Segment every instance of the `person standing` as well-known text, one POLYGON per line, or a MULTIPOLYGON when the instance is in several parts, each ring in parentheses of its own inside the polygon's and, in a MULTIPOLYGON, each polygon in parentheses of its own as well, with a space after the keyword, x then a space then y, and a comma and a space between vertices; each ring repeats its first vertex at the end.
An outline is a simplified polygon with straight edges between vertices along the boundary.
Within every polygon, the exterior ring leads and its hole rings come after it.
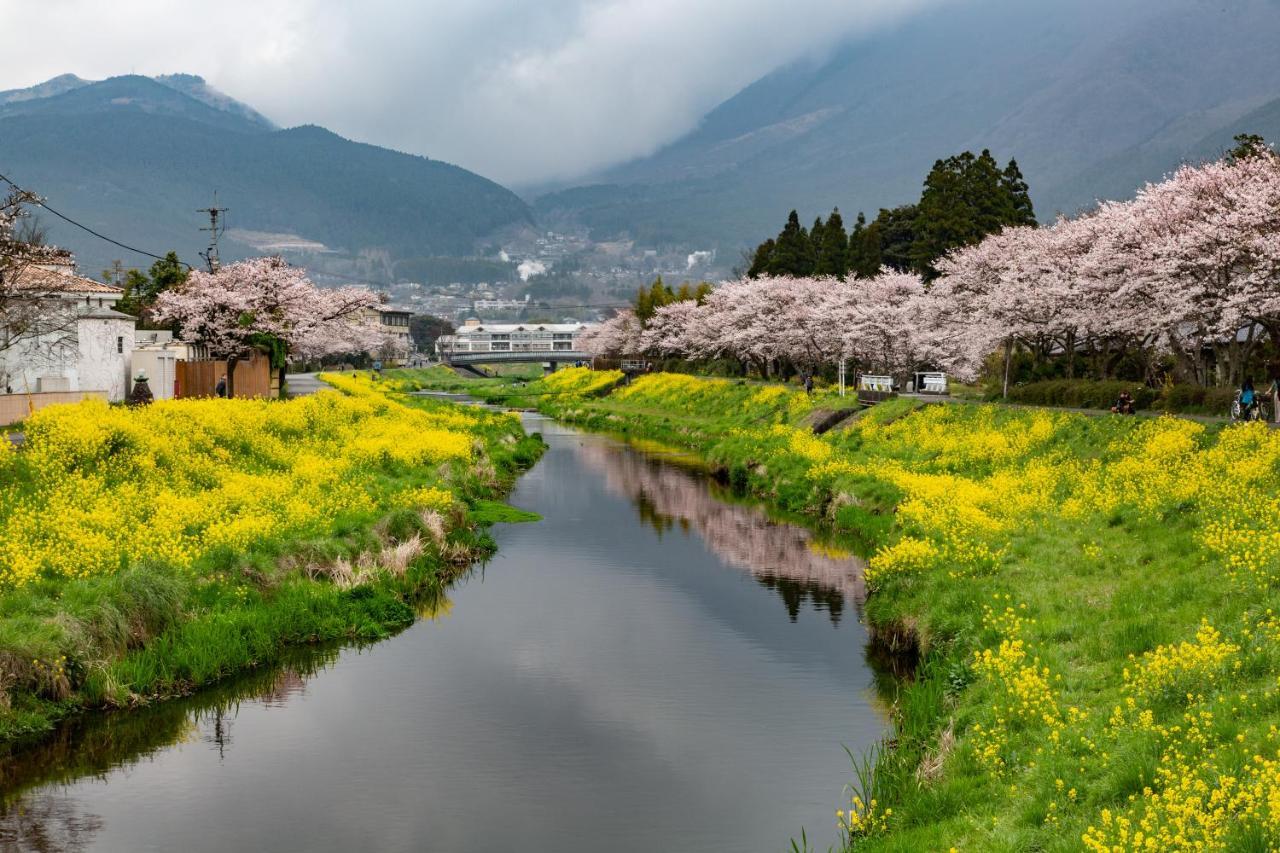
POLYGON ((1272 419, 1273 423, 1280 424, 1280 368, 1272 370, 1273 379, 1268 389, 1272 402, 1272 419))
POLYGON ((225 398, 227 395, 227 378, 224 373, 219 379, 215 386, 215 393, 218 398, 225 398))

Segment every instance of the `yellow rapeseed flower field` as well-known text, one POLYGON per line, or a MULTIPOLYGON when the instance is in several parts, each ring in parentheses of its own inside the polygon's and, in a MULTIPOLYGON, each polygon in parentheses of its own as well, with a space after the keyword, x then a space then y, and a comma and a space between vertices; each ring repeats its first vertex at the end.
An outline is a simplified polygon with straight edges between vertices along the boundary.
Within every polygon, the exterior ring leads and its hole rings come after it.
POLYGON ((42 409, 25 423, 26 446, 19 454, 0 441, 0 589, 25 585, 38 578, 72 578, 112 572, 139 561, 156 560, 186 568, 217 547, 241 551, 257 541, 284 534, 322 531, 339 516, 404 503, 438 508, 449 504, 447 488, 422 486, 402 496, 384 494, 379 472, 470 461, 476 445, 475 427, 485 415, 454 408, 431 411, 407 407, 347 376, 333 382, 350 393, 325 392, 288 402, 240 400, 170 400, 139 408, 111 407, 97 401, 42 409))
POLYGON ((928 667, 894 704, 898 749, 881 753, 879 784, 864 778, 838 819, 849 847, 876 849, 1280 850, 1280 537, 1280 433, 1257 424, 1221 428, 1174 418, 1097 417, 996 406, 885 404, 820 437, 803 420, 813 403, 802 393, 735 380, 668 375, 644 376, 574 417, 697 448, 739 484, 784 507, 877 533, 867 561, 868 619, 880 627, 914 632, 928 667), (905 766, 893 753, 915 749, 905 766))

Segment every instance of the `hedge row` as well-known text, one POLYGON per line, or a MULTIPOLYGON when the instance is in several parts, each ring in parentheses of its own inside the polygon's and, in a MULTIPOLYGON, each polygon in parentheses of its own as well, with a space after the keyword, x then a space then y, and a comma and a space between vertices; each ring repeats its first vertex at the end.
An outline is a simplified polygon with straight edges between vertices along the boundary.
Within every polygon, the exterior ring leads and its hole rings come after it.
MULTIPOLYGON (((1157 389, 1130 381, 1107 380, 1057 379, 1017 385, 1009 389, 1008 401, 1033 405, 1106 410, 1114 405, 1120 394, 1126 391, 1134 398, 1136 409, 1145 410, 1222 415, 1227 415, 1236 390, 1232 388, 1211 388, 1187 385, 1178 385, 1157 389)), ((999 388, 988 391, 988 398, 1000 398, 999 388)))

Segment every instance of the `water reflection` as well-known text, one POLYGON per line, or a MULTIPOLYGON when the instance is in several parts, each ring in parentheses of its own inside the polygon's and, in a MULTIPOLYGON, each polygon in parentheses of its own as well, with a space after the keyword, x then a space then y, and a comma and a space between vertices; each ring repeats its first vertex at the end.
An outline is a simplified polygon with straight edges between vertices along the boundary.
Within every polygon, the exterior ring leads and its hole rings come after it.
POLYGON ((609 490, 632 501, 641 521, 660 534, 679 528, 683 533, 696 533, 717 556, 729 564, 746 570, 758 581, 781 596, 793 623, 806 603, 827 614, 834 625, 841 622, 846 601, 861 602, 865 594, 861 559, 819 540, 811 530, 770 519, 762 507, 726 502, 711 491, 705 478, 672 464, 645 455, 621 452, 605 443, 584 444, 578 452, 586 465, 602 474, 609 490))
POLYGON ((541 422, 550 447, 540 464, 519 481, 511 502, 542 515, 541 523, 497 526, 498 551, 488 566, 417 602, 420 620, 394 640, 356 651, 319 650, 195 697, 132 712, 79 719, 39 746, 0 757, 0 850, 305 850, 309 853, 370 849, 487 853, 517 845, 530 853, 702 851, 780 850, 803 828, 819 850, 836 841, 832 813, 851 774, 842 745, 858 753, 883 735, 884 718, 864 654, 867 633, 848 611, 860 594, 859 565, 803 529, 769 523, 760 510, 718 501, 709 480, 648 460, 624 444, 541 422))
POLYGON ((104 825, 100 816, 83 810, 82 802, 58 787, 83 778, 105 779, 110 772, 130 767, 164 749, 180 743, 200 743, 223 758, 233 741, 232 723, 242 702, 252 701, 267 707, 283 707, 291 698, 305 692, 307 681, 337 660, 338 646, 292 649, 280 665, 241 676, 190 697, 127 712, 85 715, 71 720, 34 745, 20 742, 0 748, 0 850, 31 851, 74 851, 89 847, 104 825))
POLYGON ((38 853, 52 853, 56 851, 77 851, 87 849, 103 826, 102 818, 93 814, 85 814, 76 799, 64 792, 54 792, 35 797, 18 799, 15 803, 0 809, 0 849, 7 851, 34 851, 38 853))

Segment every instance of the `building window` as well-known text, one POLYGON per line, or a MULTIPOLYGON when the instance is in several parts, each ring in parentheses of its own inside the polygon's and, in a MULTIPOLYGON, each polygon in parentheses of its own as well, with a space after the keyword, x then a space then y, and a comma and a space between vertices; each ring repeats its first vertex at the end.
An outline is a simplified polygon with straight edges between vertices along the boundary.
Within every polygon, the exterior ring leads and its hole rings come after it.
POLYGON ((117 336, 117 354, 123 354, 123 341, 125 339, 121 336, 117 336))

